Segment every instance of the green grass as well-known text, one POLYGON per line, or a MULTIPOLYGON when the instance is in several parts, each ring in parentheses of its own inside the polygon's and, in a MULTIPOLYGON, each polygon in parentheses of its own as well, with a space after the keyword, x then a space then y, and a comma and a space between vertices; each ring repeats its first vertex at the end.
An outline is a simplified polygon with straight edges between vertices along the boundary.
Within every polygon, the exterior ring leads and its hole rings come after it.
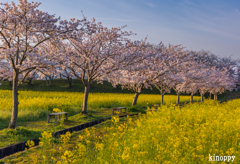
POLYGON ((105 111, 104 109, 99 109, 97 110, 89 110, 90 115, 83 115, 79 113, 69 117, 68 120, 62 120, 56 123, 47 123, 46 116, 44 119, 40 119, 36 121, 26 121, 28 122, 23 121, 19 121, 16 129, 4 129, 0 130, 0 140, 1 140, 0 144, 0 148, 3 147, 20 142, 40 137, 42 132, 45 131, 49 132, 54 133, 57 131, 71 127, 87 122, 94 120, 111 116, 111 111, 109 110, 105 111))
MULTIPOLYGON (((72 84, 72 88, 68 88, 68 81, 65 79, 54 79, 51 86, 47 86, 46 81, 44 80, 33 80, 31 86, 27 86, 29 85, 26 83, 21 84, 19 88, 19 91, 51 91, 70 92, 82 92, 84 91, 84 87, 83 82, 77 79, 74 79, 72 84)), ((111 83, 104 81, 103 84, 102 84, 95 82, 93 84, 91 90, 90 88, 90 92, 95 93, 99 92, 100 93, 117 93, 117 90, 111 84, 111 83)), ((13 89, 9 86, 7 81, 1 81, 2 85, 0 86, 0 90, 11 90, 13 89)), ((152 89, 154 90, 146 89, 141 93, 152 94, 157 94, 160 92, 155 88, 152 89)), ((126 89, 122 90, 120 87, 119 92, 120 93, 131 93, 133 92, 126 89)))

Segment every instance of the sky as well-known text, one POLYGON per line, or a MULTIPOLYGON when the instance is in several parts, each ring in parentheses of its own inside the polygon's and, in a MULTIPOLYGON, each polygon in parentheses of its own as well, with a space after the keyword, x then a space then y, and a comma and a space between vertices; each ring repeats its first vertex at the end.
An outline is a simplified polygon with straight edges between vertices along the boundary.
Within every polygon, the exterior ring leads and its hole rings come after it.
MULTIPOLYGON (((180 43, 187 50, 199 51, 202 50, 209 51, 214 54, 223 57, 240 58, 240 0, 38 0, 35 2, 40 2, 43 4, 38 8, 41 10, 57 16, 61 16, 61 19, 68 19, 73 18, 80 19, 84 18, 81 12, 82 9, 84 16, 88 19, 95 18, 97 22, 102 22, 103 26, 111 28, 127 25, 123 30, 127 31, 131 31, 137 34, 128 38, 135 40, 139 40, 144 39, 147 35, 147 40, 149 43, 156 44, 162 42, 166 45, 171 44, 175 45, 180 43)), ((2 0, 2 2, 9 2, 11 1, 2 0)), ((19 1, 14 0, 15 4, 19 1)))

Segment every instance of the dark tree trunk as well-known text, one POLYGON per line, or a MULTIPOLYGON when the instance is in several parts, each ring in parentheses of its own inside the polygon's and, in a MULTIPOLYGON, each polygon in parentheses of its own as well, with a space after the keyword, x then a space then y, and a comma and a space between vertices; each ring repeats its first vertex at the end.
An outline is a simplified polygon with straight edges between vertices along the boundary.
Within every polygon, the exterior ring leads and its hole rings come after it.
POLYGON ((18 103, 19 105, 18 100, 18 73, 14 72, 13 78, 12 93, 12 116, 9 124, 9 128, 14 129, 16 127, 16 123, 18 114, 18 103))
POLYGON ((214 100, 218 100, 218 94, 216 92, 214 95, 214 100))
POLYGON ((193 94, 194 96, 193 92, 191 95, 190 102, 191 104, 193 101, 193 94))
POLYGON ((164 94, 162 92, 161 97, 161 105, 163 105, 164 94))
POLYGON ((72 78, 69 78, 68 76, 68 82, 69 84, 68 88, 71 88, 72 86, 72 78))
POLYGON ((209 93, 209 99, 211 99, 211 93, 209 93))
POLYGON ((50 76, 46 77, 45 77, 47 85, 47 86, 51 86, 53 78, 50 76), (48 79, 49 77, 49 81, 48 79))
POLYGON ((201 102, 205 101, 204 100, 203 98, 204 94, 202 92, 201 95, 201 102))
POLYGON ((12 87, 12 85, 11 81, 8 80, 8 83, 9 87, 12 87))
POLYGON ((32 80, 32 79, 28 79, 28 85, 30 88, 32 80))
POLYGON ((176 105, 178 105, 180 101, 180 93, 177 93, 177 98, 176 105))
POLYGON ((120 86, 119 83, 116 87, 116 92, 119 93, 120 86))
POLYGON ((135 106, 137 102, 138 97, 140 93, 136 92, 134 96, 133 103, 132 101, 132 106, 135 106))
POLYGON ((87 105, 88 97, 90 89, 90 84, 88 83, 85 85, 84 96, 82 109, 82 113, 84 114, 87 114, 87 105))

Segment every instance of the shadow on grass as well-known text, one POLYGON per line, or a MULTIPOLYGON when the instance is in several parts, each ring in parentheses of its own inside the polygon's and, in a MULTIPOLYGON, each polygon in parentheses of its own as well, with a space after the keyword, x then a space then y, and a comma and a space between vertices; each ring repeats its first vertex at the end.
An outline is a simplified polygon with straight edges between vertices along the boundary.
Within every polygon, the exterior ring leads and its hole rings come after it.
POLYGON ((27 129, 24 127, 18 127, 15 129, 5 129, 1 131, 0 132, 1 133, 0 137, 1 141, 0 143, 0 147, 2 147, 6 146, 6 142, 7 143, 8 143, 7 145, 13 144, 15 144, 15 143, 27 140, 29 140, 29 138, 33 139, 35 138, 39 138, 40 135, 41 137, 41 133, 40 131, 30 130, 32 129, 27 129))

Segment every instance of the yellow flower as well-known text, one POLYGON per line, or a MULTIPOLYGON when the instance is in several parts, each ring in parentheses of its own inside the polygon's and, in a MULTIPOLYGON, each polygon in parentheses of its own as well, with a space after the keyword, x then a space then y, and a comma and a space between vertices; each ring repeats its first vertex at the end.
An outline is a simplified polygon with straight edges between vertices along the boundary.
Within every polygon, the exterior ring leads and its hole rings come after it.
POLYGON ((35 146, 35 144, 32 140, 28 140, 26 144, 24 144, 30 148, 34 146, 35 146))
POLYGON ((102 143, 96 143, 96 149, 99 150, 103 150, 104 146, 104 144, 102 143))
POLYGON ((116 117, 112 117, 112 122, 116 123, 119 122, 119 117, 117 115, 116 117))
POLYGON ((57 113, 61 113, 61 110, 57 108, 55 108, 54 107, 53 112, 57 113))
POLYGON ((130 159, 130 154, 129 156, 130 150, 130 148, 129 147, 125 147, 125 148, 121 157, 122 157, 123 160, 127 160, 130 159))
POLYGON ((64 143, 64 144, 68 142, 70 140, 71 134, 72 133, 68 132, 64 135, 61 135, 60 138, 60 142, 64 143))

